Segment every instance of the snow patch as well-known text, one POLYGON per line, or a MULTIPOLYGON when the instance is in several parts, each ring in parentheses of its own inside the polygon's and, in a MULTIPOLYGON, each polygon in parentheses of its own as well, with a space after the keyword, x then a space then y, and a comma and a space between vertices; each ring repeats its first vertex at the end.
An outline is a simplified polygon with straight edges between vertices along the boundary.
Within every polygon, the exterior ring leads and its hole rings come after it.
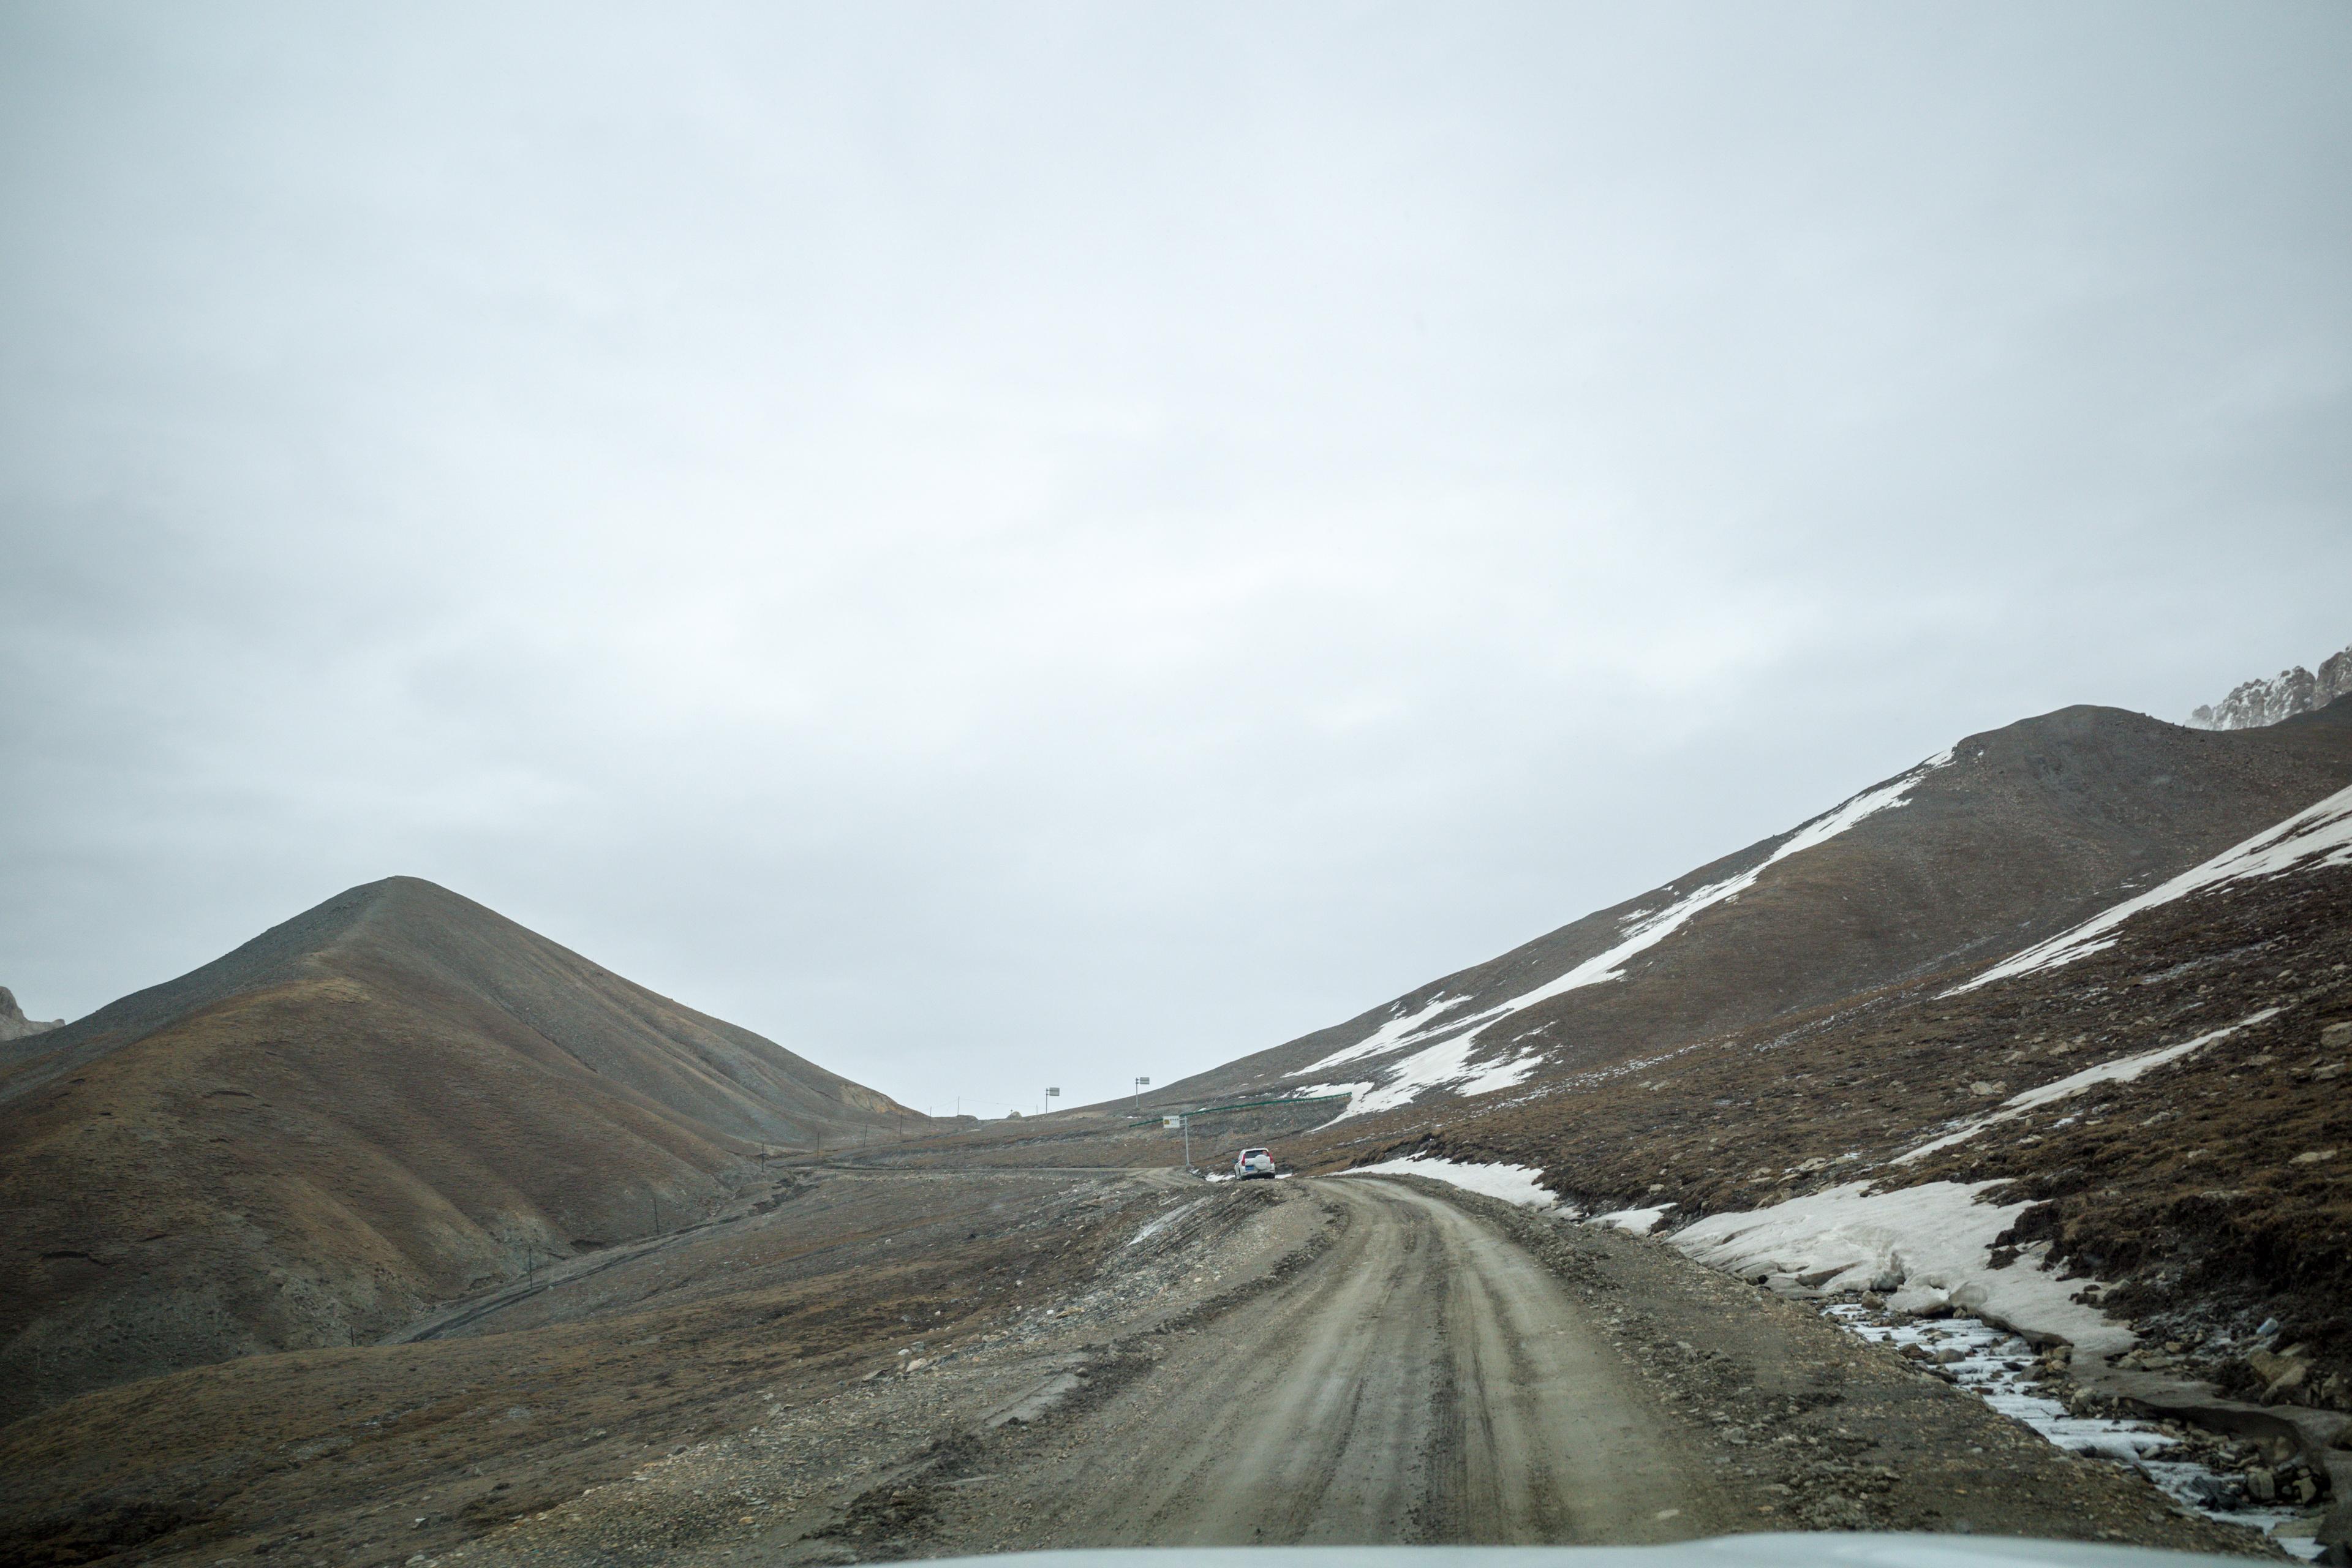
POLYGON ((1337 1173, 1349 1176, 1394 1174, 1423 1176, 1519 1205, 1551 1210, 1562 1206, 1557 1195, 1540 1185, 1540 1169, 1513 1164, 1461 1163, 1433 1156, 1415 1155, 1350 1169, 1337 1173))
POLYGON ((2154 889, 2116 905, 2078 926, 2021 952, 1941 994, 1948 997, 2000 981, 2060 966, 2114 945, 2116 939, 2106 934, 2146 910, 2237 880, 2284 874, 2295 869, 2352 865, 2352 787, 2347 787, 2154 889))
POLYGON ((1973 1137, 1991 1126, 2018 1118, 2034 1109, 2065 1099, 2102 1083, 2131 1081, 2154 1068, 2185 1057, 2211 1043, 2274 1016, 2284 1009, 2275 1006, 2260 1011, 2238 1022, 2168 1047, 2098 1064, 2065 1078, 2012 1096, 1989 1115, 1895 1157, 1889 1163, 1906 1164, 1973 1137))
POLYGON ((1754 1210, 1707 1216, 1675 1234, 1672 1244, 1699 1261, 1749 1279, 1764 1276, 1787 1294, 1805 1296, 1880 1288, 1892 1310, 1913 1312, 1946 1306, 2023 1333, 2067 1340, 2084 1359, 2120 1353, 2135 1342, 2131 1330, 2070 1299, 2077 1288, 2049 1274, 2029 1252, 2003 1269, 1990 1267, 1990 1245, 2031 1204, 1995 1205, 1975 1201, 1996 1182, 1969 1184, 1940 1182, 1874 1194, 1858 1182, 1754 1210))
POLYGON ((1531 1074, 1543 1059, 1540 1050, 1529 1050, 1507 1058, 1473 1067, 1468 1059, 1475 1031, 1419 1052, 1397 1065, 1397 1077, 1357 1095, 1337 1121, 1391 1109, 1412 1102, 1424 1090, 1444 1086, 1459 1096, 1466 1097, 1514 1087, 1531 1074))
POLYGON ((1637 1236, 1648 1236, 1675 1205, 1669 1203, 1653 1207, 1624 1209, 1593 1216, 1584 1223, 1595 1225, 1610 1225, 1637 1236))
POLYGON ((1204 1197, 1183 1205, 1152 1219, 1138 1231, 1125 1245, 1131 1247, 1145 1241, 1165 1230, 1209 1201, 1204 1197))
MULTIPOLYGON (((1415 1020, 1434 1016, 1436 1001, 1412 1019, 1393 1019, 1369 1039, 1305 1070, 1313 1071, 1338 1061, 1374 1054, 1372 1040, 1387 1038, 1381 1049, 1395 1048, 1456 1029, 1465 1030, 1395 1064, 1397 1076, 1371 1094, 1360 1096, 1345 1114, 1360 1115, 1406 1104, 1429 1089, 1454 1085, 1455 1094, 1476 1094, 1516 1085, 1532 1072, 1542 1058, 1537 1049, 1481 1070, 1468 1067, 1471 1047, 1491 1024, 1580 988, 1622 979, 1626 963, 1664 940, 1706 910, 1734 900, 1755 884, 1769 867, 1829 841, 1880 812, 1906 805, 1910 791, 1929 773, 1952 763, 1949 748, 1885 784, 1864 792, 1799 828, 1756 866, 1716 883, 1706 885, 1655 911, 1635 910, 1622 919, 1620 942, 1540 985, 1473 1015, 1422 1025, 1415 1020)), ((1447 999, 1449 1008, 1465 998, 1447 999)))
POLYGON ((1733 900, 1754 885, 1769 867, 1831 840, 1879 812, 1905 805, 1910 790, 1929 773, 1950 763, 1948 750, 1886 784, 1856 796, 1802 826, 1756 866, 1717 883, 1706 885, 1654 913, 1635 913, 1621 928, 1622 940, 1617 945, 1580 963, 1556 978, 1475 1016, 1487 1021, 1531 1007, 1574 989, 1622 978, 1623 965, 1639 953, 1654 946, 1705 910, 1733 900))
POLYGON ((1398 1047, 1441 1013, 1469 1001, 1467 994, 1449 997, 1441 993, 1415 1013, 1391 1018, 1362 1041, 1346 1047, 1299 1070, 1309 1073, 1319 1072, 1342 1064, 1398 1047))

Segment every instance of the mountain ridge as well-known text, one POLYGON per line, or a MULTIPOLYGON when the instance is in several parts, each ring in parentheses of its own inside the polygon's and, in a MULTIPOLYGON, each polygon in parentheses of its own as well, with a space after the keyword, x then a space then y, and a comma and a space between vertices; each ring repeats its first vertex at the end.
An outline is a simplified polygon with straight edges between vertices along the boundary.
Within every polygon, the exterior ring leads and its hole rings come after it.
POLYGON ((2337 704, 2260 731, 2200 731, 2118 709, 2075 705, 1978 734, 1804 822, 1351 1017, 1168 1085, 1151 1098, 1161 1103, 1353 1086, 1359 1116, 1444 1093, 1493 1093, 1557 1072, 1591 1069, 1663 1042, 1723 1035, 1779 1015, 2008 951, 2092 914, 2116 888, 2161 879, 2352 780, 2352 705, 2337 704), (1511 1031, 1473 1022, 1628 945, 1630 927, 1698 902, 1667 934, 1578 985, 1510 1011, 1511 1031), (1391 1093, 1409 1047, 1438 1051, 1475 1027, 1488 1028, 1459 1062, 1438 1057, 1413 1068, 1428 1079, 1406 1100, 1391 1093), (1349 1061, 1339 1058, 1449 994, 1465 998, 1413 1033, 1349 1061), (1795 854, 1780 849, 1875 796, 1879 803, 1795 854))
POLYGON ((2200 705, 2193 710, 2191 723, 2200 728, 2231 730, 2269 726, 2322 708, 2352 690, 2352 646, 2323 659, 2316 674, 2297 665, 2270 679, 2243 681, 2218 705, 2200 705))

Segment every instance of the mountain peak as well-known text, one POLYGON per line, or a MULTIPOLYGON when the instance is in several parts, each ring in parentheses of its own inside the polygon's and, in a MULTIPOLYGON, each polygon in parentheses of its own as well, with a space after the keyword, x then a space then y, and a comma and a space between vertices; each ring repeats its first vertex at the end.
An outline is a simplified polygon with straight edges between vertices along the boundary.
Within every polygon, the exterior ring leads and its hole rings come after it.
POLYGON ((26 1018, 12 991, 0 985, 0 1040, 16 1039, 54 1029, 62 1026, 63 1020, 44 1021, 26 1018))
POLYGON ((2197 707, 2190 721, 2195 727, 2212 730, 2238 730, 2268 726, 2321 708, 2352 689, 2352 646, 2323 660, 2316 674, 2297 665, 2268 679, 2247 680, 2234 689, 2217 705, 2197 707))

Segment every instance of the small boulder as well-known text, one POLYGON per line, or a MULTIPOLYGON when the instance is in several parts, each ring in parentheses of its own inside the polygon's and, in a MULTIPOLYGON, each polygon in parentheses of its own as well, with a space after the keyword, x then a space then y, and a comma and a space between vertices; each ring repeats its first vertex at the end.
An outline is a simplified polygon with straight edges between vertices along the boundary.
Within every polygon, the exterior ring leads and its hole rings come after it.
POLYGON ((2290 1397, 2299 1391, 2310 1373, 2310 1363, 2301 1358, 2256 1350, 2247 1354, 2246 1363, 2264 1384, 2261 1397, 2263 1403, 2274 1404, 2290 1397))

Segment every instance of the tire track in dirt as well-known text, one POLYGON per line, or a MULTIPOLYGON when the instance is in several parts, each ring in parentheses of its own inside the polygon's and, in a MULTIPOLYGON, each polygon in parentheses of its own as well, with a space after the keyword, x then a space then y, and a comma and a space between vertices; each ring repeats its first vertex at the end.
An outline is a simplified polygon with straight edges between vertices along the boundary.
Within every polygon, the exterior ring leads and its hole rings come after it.
POLYGON ((1650 1401, 1547 1269, 1504 1237, 1453 1205, 1394 1183, 1318 1182, 1315 1194, 1345 1220, 1334 1244, 1311 1266, 1171 1349, 1150 1373, 1055 1434, 1051 1448, 984 1486, 964 1486, 940 1510, 941 1531, 959 1548, 1325 1542, 1643 1541, 1687 1537, 1709 1527, 1709 1499, 1669 1426, 1649 1416, 1650 1401))

